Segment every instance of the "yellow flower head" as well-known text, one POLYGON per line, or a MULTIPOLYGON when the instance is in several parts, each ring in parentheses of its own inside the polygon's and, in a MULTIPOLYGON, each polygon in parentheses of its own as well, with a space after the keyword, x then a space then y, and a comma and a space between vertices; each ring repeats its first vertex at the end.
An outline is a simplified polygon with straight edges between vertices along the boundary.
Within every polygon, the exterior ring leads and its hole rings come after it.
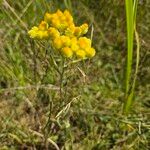
POLYGON ((81 59, 85 59, 86 55, 85 51, 83 50, 77 50, 76 52, 76 56, 81 59))
POLYGON ((58 29, 60 26, 60 20, 56 18, 53 18, 51 22, 52 22, 52 26, 58 29))
POLYGON ((74 35, 78 37, 81 35, 81 31, 82 32, 80 27, 75 27, 74 31, 74 35))
POLYGON ((71 40, 71 48, 73 52, 74 50, 74 52, 78 50, 79 48, 77 41, 77 38, 75 37, 74 36, 71 40))
MULTIPOLYGON (((31 30, 29 30, 28 34, 29 34, 31 38, 44 39, 48 38, 49 35, 48 34, 47 30, 40 30, 41 28, 39 29, 38 27, 34 26, 34 28, 33 26, 31 30)), ((43 29, 44 28, 42 28, 42 29, 43 29)))
POLYGON ((61 38, 62 42, 64 46, 70 46, 71 45, 71 41, 69 37, 67 36, 62 35, 61 38))
POLYGON ((75 52, 79 49, 79 46, 78 45, 73 43, 71 46, 72 51, 75 52))
POLYGON ((62 22, 64 23, 61 23, 58 29, 61 31, 67 30, 66 29, 68 26, 66 22, 62 22))
POLYGON ((37 29, 39 28, 35 26, 31 28, 32 29, 28 31, 28 33, 30 36, 30 38, 36 38, 37 37, 37 33, 39 29, 37 29))
POLYGON ((88 31, 88 24, 84 23, 84 24, 80 26, 81 30, 81 34, 86 34, 88 31))
POLYGON ((90 48, 85 50, 86 54, 87 57, 91 58, 95 56, 95 52, 96 53, 94 48, 90 48))
POLYGON ((60 20, 60 22, 65 20, 65 17, 62 11, 58 9, 56 13, 54 14, 58 16, 56 17, 57 16, 53 17, 56 19, 56 18, 60 20))
POLYGON ((63 23, 64 22, 66 22, 66 17, 64 15, 60 17, 60 21, 63 23))
POLYGON ((52 39, 54 39, 60 36, 60 34, 58 30, 55 28, 51 27, 48 29, 48 33, 52 39))
POLYGON ((59 10, 54 14, 52 15, 51 24, 51 25, 61 31, 65 30, 68 26, 67 22, 65 21, 66 19, 63 13, 61 13, 63 12, 59 10))
POLYGON ((78 41, 78 43, 81 49, 84 49, 92 47, 91 46, 91 40, 85 37, 80 37, 78 41))
POLYGON ((51 21, 53 17, 53 15, 49 13, 46 13, 44 17, 44 21, 48 22, 46 23, 51 23, 51 21))
POLYGON ((55 49, 61 49, 63 47, 63 43, 60 37, 58 37, 54 39, 53 44, 53 45, 55 49))
POLYGON ((41 30, 37 32, 37 37, 40 39, 47 39, 48 37, 49 36, 47 31, 41 31, 41 30))
POLYGON ((42 23, 40 23, 38 28, 40 28, 38 29, 43 31, 48 29, 48 25, 47 22, 43 21, 40 22, 42 23))
POLYGON ((72 24, 65 30, 65 35, 70 36, 70 37, 74 36, 75 26, 76 25, 72 24))
POLYGON ((62 11, 58 9, 56 13, 58 17, 60 17, 64 16, 63 12, 62 11))
POLYGON ((67 10, 64 11, 64 16, 66 17, 66 21, 70 24, 71 23, 73 23, 73 18, 69 11, 67 10))
POLYGON ((71 48, 67 47, 64 47, 64 49, 63 47, 61 51, 64 56, 70 58, 73 56, 73 52, 72 52, 71 48))
POLYGON ((49 37, 47 36, 49 36, 47 31, 45 31, 39 30, 37 33, 37 38, 40 39, 45 39, 49 37))

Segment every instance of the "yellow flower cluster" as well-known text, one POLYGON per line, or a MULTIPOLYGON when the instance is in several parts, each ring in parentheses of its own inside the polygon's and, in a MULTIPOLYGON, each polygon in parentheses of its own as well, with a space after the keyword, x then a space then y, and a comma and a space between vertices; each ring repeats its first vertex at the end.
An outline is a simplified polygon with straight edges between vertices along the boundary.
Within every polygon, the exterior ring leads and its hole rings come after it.
POLYGON ((57 10, 57 12, 52 14, 48 13, 46 13, 44 17, 44 21, 41 22, 38 27, 36 26, 32 27, 32 29, 27 33, 29 34, 31 38, 40 39, 49 39, 54 49, 58 50, 59 51, 66 57, 70 58, 74 56, 82 59, 89 58, 93 57, 95 54, 95 49, 91 47, 91 40, 84 36, 88 31, 88 24, 85 23, 80 26, 75 26, 73 19, 73 18, 68 10, 66 10, 63 12, 59 10, 57 10))

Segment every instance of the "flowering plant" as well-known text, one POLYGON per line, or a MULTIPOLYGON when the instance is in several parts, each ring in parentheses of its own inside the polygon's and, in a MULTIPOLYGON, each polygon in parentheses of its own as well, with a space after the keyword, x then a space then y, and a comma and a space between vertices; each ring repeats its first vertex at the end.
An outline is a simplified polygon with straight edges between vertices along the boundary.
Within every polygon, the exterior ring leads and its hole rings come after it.
POLYGON ((29 34, 31 38, 41 40, 45 39, 49 41, 53 49, 55 50, 65 57, 70 58, 75 58, 84 59, 93 57, 95 54, 95 50, 92 46, 91 48, 91 40, 88 38, 84 36, 88 31, 88 24, 85 23, 80 26, 75 26, 72 15, 70 13, 67 9, 63 12, 59 10, 57 10, 57 12, 52 14, 50 13, 46 13, 44 17, 44 20, 38 25, 40 26, 35 26, 31 28, 28 33, 29 34))

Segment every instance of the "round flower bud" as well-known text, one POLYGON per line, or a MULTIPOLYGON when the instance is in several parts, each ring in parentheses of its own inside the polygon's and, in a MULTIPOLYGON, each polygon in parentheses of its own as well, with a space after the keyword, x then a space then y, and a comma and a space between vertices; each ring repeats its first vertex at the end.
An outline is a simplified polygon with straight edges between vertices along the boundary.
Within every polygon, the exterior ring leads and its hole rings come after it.
POLYGON ((95 56, 95 52, 96 53, 94 48, 88 48, 90 49, 85 49, 86 55, 86 56, 90 58, 95 56))
POLYGON ((64 16, 63 12, 62 11, 58 9, 56 13, 58 17, 60 17, 64 16))
POLYGON ((66 22, 64 22, 60 24, 58 28, 60 31, 64 32, 64 31, 67 27, 68 26, 66 22))
POLYGON ((41 39, 45 39, 49 37, 48 32, 46 31, 39 30, 37 33, 37 38, 41 39))
POLYGON ((63 45, 62 41, 60 37, 58 37, 54 39, 53 44, 54 48, 56 49, 60 49, 64 46, 63 45))
POLYGON ((63 47, 61 51, 65 57, 70 58, 71 58, 73 54, 72 50, 68 47, 64 47, 64 49, 63 47))
POLYGON ((69 23, 73 22, 73 18, 69 11, 67 10, 64 11, 64 15, 65 17, 67 22, 69 23))
POLYGON ((60 25, 60 20, 58 19, 53 18, 51 22, 52 22, 52 26, 58 29, 59 29, 60 25))
POLYGON ((88 31, 88 24, 84 23, 84 24, 80 26, 81 30, 81 33, 82 35, 87 33, 88 31))
POLYGON ((52 18, 52 14, 48 13, 46 13, 44 17, 44 21, 48 22, 46 23, 51 23, 52 18))
POLYGON ((76 56, 79 58, 84 59, 86 56, 86 54, 84 50, 77 50, 76 52, 76 56))
POLYGON ((81 31, 80 27, 75 27, 74 34, 75 36, 79 37, 81 35, 81 31))
POLYGON ((67 36, 63 36, 65 35, 61 36, 61 41, 62 39, 63 46, 67 46, 67 47, 71 45, 71 41, 69 37, 67 36))
POLYGON ((48 33, 52 39, 54 39, 60 36, 60 34, 58 30, 55 28, 51 27, 48 29, 48 33))
POLYGON ((91 40, 85 37, 80 37, 78 41, 78 43, 81 49, 84 49, 92 47, 91 46, 91 40))
POLYGON ((39 29, 37 29, 39 28, 35 26, 31 28, 32 29, 28 31, 28 33, 30 36, 30 38, 36 38, 37 37, 37 33, 39 29))
POLYGON ((65 34, 66 35, 70 37, 72 37, 74 33, 75 27, 75 26, 76 25, 72 24, 66 29, 65 34))
POLYGON ((47 30, 48 29, 48 25, 47 22, 43 21, 41 21, 41 23, 39 25, 39 30, 47 30))
POLYGON ((74 52, 78 50, 79 48, 77 41, 77 39, 78 38, 74 37, 72 38, 71 39, 71 48, 73 52, 74 50, 74 52))

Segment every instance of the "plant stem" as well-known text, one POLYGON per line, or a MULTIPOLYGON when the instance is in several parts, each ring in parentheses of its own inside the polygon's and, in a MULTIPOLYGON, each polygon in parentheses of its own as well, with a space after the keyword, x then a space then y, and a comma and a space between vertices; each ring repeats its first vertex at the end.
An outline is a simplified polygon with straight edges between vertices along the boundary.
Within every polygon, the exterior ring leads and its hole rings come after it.
POLYGON ((60 98, 62 103, 63 97, 63 90, 62 92, 63 88, 63 84, 64 74, 65 69, 64 64, 65 64, 65 60, 62 56, 62 69, 60 73, 60 98))
POLYGON ((133 47, 133 30, 134 32, 133 25, 133 1, 131 0, 127 0, 125 1, 126 3, 126 12, 127 28, 127 63, 126 78, 126 87, 125 91, 126 95, 126 97, 128 93, 130 88, 130 80, 132 67, 132 63, 133 47))

